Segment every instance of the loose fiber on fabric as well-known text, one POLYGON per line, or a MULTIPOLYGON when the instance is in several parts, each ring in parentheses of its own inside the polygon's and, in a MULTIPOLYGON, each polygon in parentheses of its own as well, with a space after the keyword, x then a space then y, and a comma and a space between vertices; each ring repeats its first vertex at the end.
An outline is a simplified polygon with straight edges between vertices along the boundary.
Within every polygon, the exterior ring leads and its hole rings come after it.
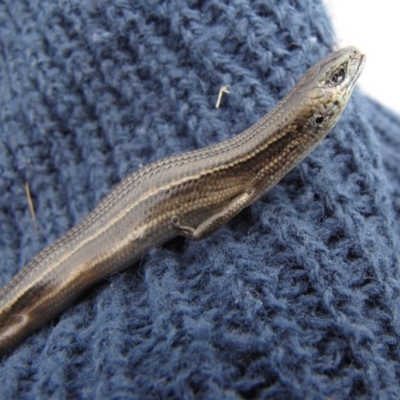
MULTIPOLYGON (((141 262, 94 287, 57 318, 27 338, 12 354, 0 361, 0 398, 83 398, 148 399, 332 398, 397 398, 400 388, 400 295, 399 272, 400 197, 400 118, 356 90, 340 122, 323 143, 276 187, 214 235, 197 243, 180 238, 143 256, 141 262)), ((170 1, 154 0, 7 0, 0 2, 0 285, 4 285, 30 258, 69 229, 96 205, 115 184, 140 166, 169 155, 220 142, 244 130, 272 108, 312 64, 330 52, 334 45, 333 32, 320 0, 251 1, 239 0, 170 1), (29 212, 24 184, 28 181, 37 217, 37 230, 29 212), (231 85, 219 109, 214 108, 220 86, 231 85)))

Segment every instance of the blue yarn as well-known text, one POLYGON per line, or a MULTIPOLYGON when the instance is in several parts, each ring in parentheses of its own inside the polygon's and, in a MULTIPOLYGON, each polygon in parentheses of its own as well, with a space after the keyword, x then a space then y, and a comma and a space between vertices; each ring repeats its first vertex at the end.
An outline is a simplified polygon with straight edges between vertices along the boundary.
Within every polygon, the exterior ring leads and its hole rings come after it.
MULTIPOLYGON (((400 118, 356 90, 339 124, 321 145, 275 188, 213 236, 197 243, 180 238, 143 256, 142 262, 96 286, 57 318, 32 335, 0 364, 0 398, 270 398, 397 398, 400 388, 400 295, 399 272, 400 192, 400 118)), ((117 182, 142 165, 163 157, 220 142, 247 128, 274 106, 311 65, 328 53, 333 44, 330 25, 320 1, 304 0, 271 2, 238 0, 172 1, 150 0, 78 1, 5 1, 0 3, 0 255, 0 285, 4 285, 28 260, 84 217, 117 182), (24 183, 29 182, 37 217, 37 233, 28 210, 24 183), (225 84, 232 86, 218 110, 214 108, 219 88, 225 84)))

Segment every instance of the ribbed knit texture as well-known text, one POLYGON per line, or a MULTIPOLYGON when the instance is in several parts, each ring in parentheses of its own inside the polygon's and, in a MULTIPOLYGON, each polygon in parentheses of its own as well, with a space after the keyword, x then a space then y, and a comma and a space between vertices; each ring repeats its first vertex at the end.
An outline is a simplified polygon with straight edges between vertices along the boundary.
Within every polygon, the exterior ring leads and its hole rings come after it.
MULTIPOLYGON (((399 281, 400 183, 400 119, 356 90, 340 122, 325 141, 275 188, 211 237, 199 242, 178 239, 143 256, 142 262, 96 286, 56 319, 33 334, 9 356, 0 362, 0 398, 172 399, 309 398, 398 398, 400 377, 400 285, 399 281)), ((247 1, 243 0, 166 1, 160 0, 7 0, 0 2, 0 284, 4 285, 30 258, 69 229, 98 203, 113 185, 140 166, 169 155, 220 142, 244 130, 272 108, 312 64, 330 52, 333 44, 332 30, 322 5, 316 0, 247 1), (29 181, 37 218, 37 232, 30 216, 24 186, 29 181), (224 96, 220 109, 215 108, 219 87, 231 84, 231 94, 224 96)))

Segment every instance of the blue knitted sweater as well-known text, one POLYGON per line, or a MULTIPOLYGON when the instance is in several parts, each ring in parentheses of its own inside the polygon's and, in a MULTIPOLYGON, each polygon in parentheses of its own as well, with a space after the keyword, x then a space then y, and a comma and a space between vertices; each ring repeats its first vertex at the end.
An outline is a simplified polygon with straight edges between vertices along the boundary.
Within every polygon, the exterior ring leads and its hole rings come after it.
MULTIPOLYGON (((356 90, 340 122, 323 143, 269 193, 212 236, 197 243, 180 238, 143 256, 141 262, 95 286, 56 319, 28 337, 12 354, 0 361, 0 398, 75 398, 158 399, 323 398, 370 397, 395 398, 400 388, 400 285, 399 281, 400 181, 400 119, 356 90)), ((273 107, 312 64, 328 53, 333 45, 332 30, 320 0, 247 1, 243 0, 68 0, 5 0, 0 2, 0 280, 2 286, 36 253, 62 235, 93 208, 116 183, 142 165, 175 153, 200 148, 226 139, 248 127, 273 107), (37 217, 37 230, 29 212, 24 186, 28 181, 37 217), (214 108, 219 88, 224 84, 232 87, 219 109, 214 108)))

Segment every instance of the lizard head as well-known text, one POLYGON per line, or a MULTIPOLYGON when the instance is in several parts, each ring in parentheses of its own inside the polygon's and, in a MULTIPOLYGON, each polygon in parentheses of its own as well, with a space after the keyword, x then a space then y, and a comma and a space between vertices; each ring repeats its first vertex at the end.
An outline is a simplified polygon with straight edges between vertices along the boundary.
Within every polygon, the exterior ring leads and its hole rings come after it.
POLYGON ((350 46, 334 52, 308 70, 297 86, 300 101, 309 111, 309 124, 314 127, 317 131, 329 131, 336 123, 344 109, 366 62, 366 56, 359 51, 356 47, 350 46))

